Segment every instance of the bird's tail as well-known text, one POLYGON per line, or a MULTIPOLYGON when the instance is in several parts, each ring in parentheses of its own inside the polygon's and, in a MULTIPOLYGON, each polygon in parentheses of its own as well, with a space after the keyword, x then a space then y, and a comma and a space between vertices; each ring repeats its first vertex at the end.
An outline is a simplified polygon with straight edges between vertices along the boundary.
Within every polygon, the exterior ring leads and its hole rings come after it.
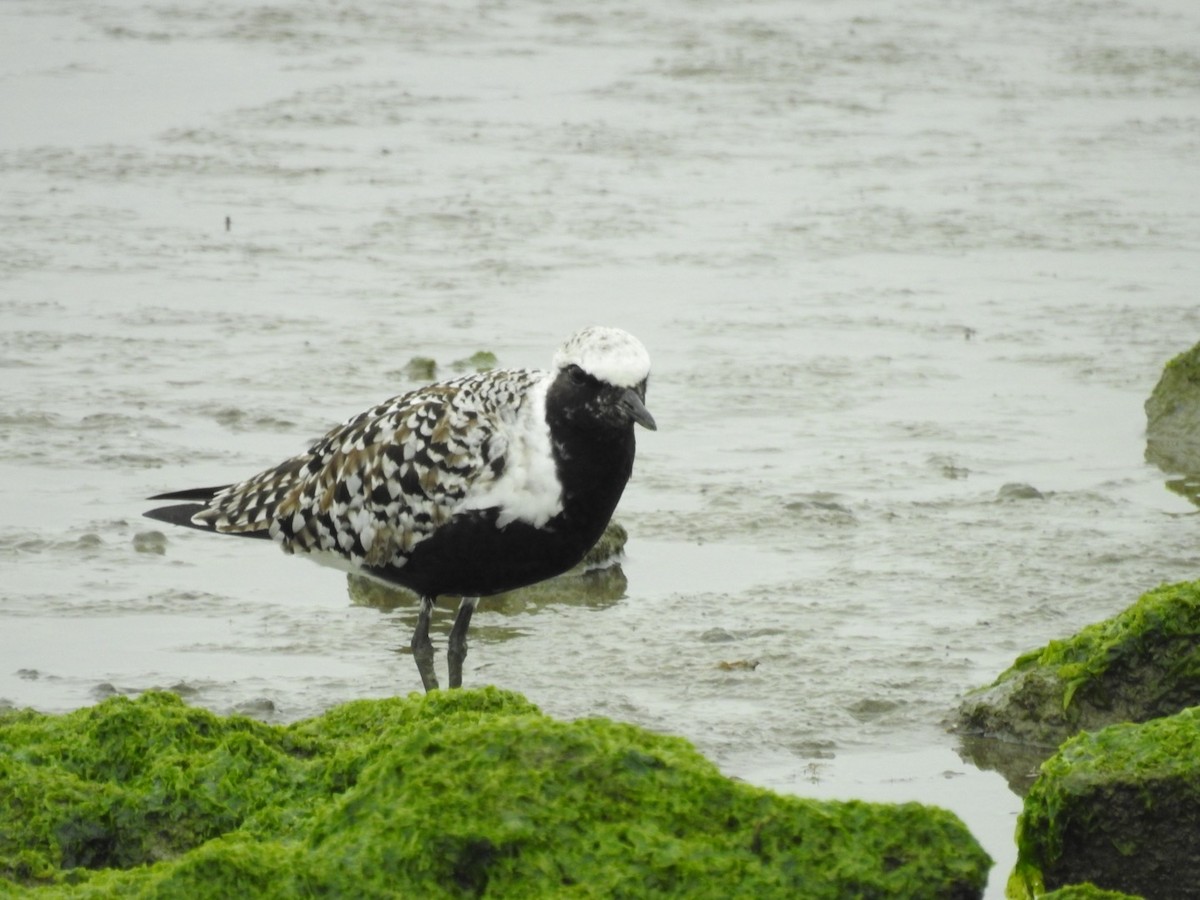
POLYGON ((194 516, 206 508, 209 500, 228 486, 224 485, 215 487, 197 488, 159 494, 146 498, 150 500, 181 501, 189 501, 155 508, 142 513, 146 517, 170 524, 208 531, 216 531, 214 525, 203 520, 195 521, 194 516))
POLYGON ((270 539, 271 518, 278 511, 278 499, 281 495, 277 479, 280 472, 292 473, 307 457, 298 457, 244 482, 233 485, 186 489, 152 496, 149 500, 186 501, 149 510, 142 515, 164 522, 205 531, 259 538, 270 539))

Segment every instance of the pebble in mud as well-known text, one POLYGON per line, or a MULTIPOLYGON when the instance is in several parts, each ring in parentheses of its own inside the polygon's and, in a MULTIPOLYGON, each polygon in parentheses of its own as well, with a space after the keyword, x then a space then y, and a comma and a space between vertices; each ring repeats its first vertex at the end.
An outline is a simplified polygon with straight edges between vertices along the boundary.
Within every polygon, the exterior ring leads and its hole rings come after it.
POLYGON ((756 659, 740 659, 742 660, 722 661, 717 664, 717 668, 722 671, 753 671, 758 668, 760 661, 756 659))
POLYGON ((234 711, 239 714, 251 718, 263 720, 272 720, 278 711, 275 703, 270 698, 258 697, 235 704, 234 711))
POLYGON ((134 535, 132 539, 132 545, 135 551, 141 553, 151 553, 161 555, 165 555, 167 544, 167 538, 163 533, 156 531, 143 531, 134 535))
POLYGON ((997 494, 997 500, 1014 500, 1045 499, 1043 493, 1036 488, 1029 484, 1012 482, 1002 485, 997 494))

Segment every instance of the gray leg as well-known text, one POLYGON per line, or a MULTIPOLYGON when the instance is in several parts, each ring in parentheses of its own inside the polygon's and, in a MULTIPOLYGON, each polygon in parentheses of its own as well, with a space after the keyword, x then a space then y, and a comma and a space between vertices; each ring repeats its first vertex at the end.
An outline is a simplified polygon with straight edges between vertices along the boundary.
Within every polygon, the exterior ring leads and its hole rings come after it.
POLYGON ((434 652, 429 633, 430 621, 435 599, 422 597, 417 625, 412 637, 411 648, 425 691, 428 692, 439 688, 434 666, 434 652))
POLYGON ((447 653, 449 672, 449 688, 461 687, 462 681, 462 665, 468 650, 466 638, 472 616, 479 599, 465 597, 461 599, 456 618, 449 636, 449 644, 447 653))

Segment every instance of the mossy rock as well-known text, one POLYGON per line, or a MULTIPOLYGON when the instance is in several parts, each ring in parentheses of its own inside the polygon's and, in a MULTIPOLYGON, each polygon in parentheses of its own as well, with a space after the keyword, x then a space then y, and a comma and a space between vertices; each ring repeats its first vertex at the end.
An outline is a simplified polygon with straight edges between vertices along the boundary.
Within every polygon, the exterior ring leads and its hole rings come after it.
POLYGON ((1138 722, 1176 713, 1200 701, 1200 581, 1161 586, 1143 595, 1135 604, 1111 619, 1087 627, 1066 640, 1056 641, 1022 656, 991 685, 968 694, 958 709, 958 727, 961 731, 1053 747, 1076 732, 1125 721, 1138 722))
POLYGON ((1147 420, 1147 434, 1146 459, 1168 472, 1200 475, 1200 342, 1190 349, 1171 359, 1165 366, 1159 381, 1145 404, 1147 420))
POLYGON ((1149 897, 1200 898, 1200 707, 1146 723, 1115 725, 1095 733, 1083 733, 1064 744, 1054 756, 1042 765, 1040 776, 1028 794, 1018 825, 1018 863, 1009 884, 1010 896, 1039 896, 1043 889, 1085 882, 1107 889, 1149 897))
MULTIPOLYGON (((625 596, 628 582, 618 561, 629 538, 624 526, 611 520, 601 537, 580 563, 564 574, 526 587, 482 598, 478 608, 485 611, 498 611, 508 614, 534 611, 550 604, 576 605, 600 608, 610 605, 625 596)), ((375 608, 386 612, 405 607, 416 608, 419 601, 414 593, 402 587, 384 584, 353 573, 347 575, 348 593, 353 604, 375 608)), ((437 600, 440 607, 457 608, 459 598, 441 597, 437 600)))
POLYGON ((320 717, 281 727, 214 715, 161 692, 111 700, 60 717, 19 710, 0 714, 0 894, 22 897, 531 897, 980 897, 991 861, 954 814, 913 803, 821 802, 779 795, 725 778, 686 741, 606 720, 555 721, 515 694, 489 688, 347 703, 320 717))
POLYGON ((1054 891, 1039 895, 1038 900, 1143 900, 1140 897, 1117 891, 1104 890, 1089 883, 1078 885, 1071 885, 1054 891))
POLYGON ((436 360, 430 357, 414 356, 408 362, 402 371, 406 378, 423 383, 433 381, 437 374, 437 365, 436 360))
POLYGON ((484 372, 497 368, 499 362, 497 356, 490 351, 480 350, 470 356, 453 361, 449 366, 456 371, 463 371, 484 372))

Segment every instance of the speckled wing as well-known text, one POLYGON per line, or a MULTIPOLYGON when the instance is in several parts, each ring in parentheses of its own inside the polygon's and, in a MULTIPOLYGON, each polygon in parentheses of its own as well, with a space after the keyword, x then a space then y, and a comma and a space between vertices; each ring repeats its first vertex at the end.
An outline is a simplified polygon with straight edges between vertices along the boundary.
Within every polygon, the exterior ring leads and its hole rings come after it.
POLYGON ((506 468, 512 418, 532 386, 546 377, 544 373, 527 370, 480 373, 423 388, 381 403, 328 433, 307 452, 218 493, 192 520, 224 533, 268 533, 289 552, 334 553, 354 565, 403 567, 413 548, 479 494, 485 494, 506 468))

